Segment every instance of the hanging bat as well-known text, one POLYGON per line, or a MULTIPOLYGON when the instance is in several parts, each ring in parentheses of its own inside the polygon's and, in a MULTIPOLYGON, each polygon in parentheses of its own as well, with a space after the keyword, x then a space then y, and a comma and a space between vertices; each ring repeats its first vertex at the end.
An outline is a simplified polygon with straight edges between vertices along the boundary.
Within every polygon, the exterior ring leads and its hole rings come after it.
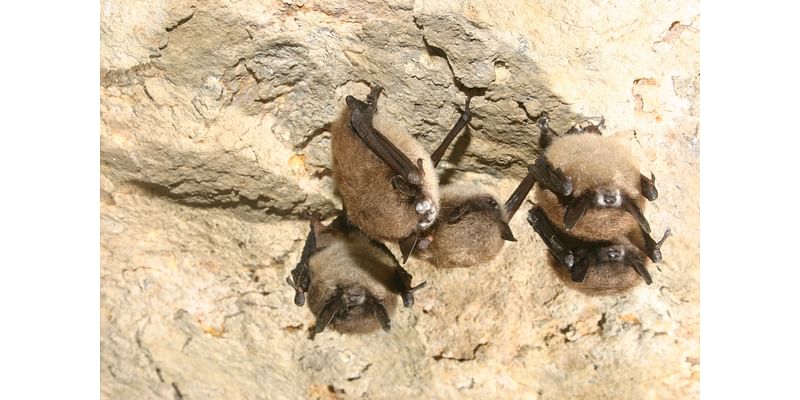
POLYGON ((642 211, 647 200, 654 201, 658 196, 654 174, 649 179, 639 172, 639 165, 634 156, 626 147, 613 138, 601 135, 600 129, 603 125, 603 121, 596 125, 590 123, 573 127, 563 136, 557 136, 549 126, 547 116, 543 115, 539 120, 541 133, 540 144, 545 153, 536 160, 537 170, 542 171, 537 177, 540 183, 535 192, 536 203, 544 210, 550 220, 559 222, 564 230, 577 237, 589 240, 600 240, 623 236, 637 227, 650 234, 651 228, 642 211))
POLYGON ((587 241, 573 236, 554 226, 542 208, 534 207, 529 212, 528 221, 546 245, 550 253, 549 262, 560 278, 569 286, 590 295, 604 295, 620 293, 629 290, 643 281, 649 286, 652 282, 652 278, 647 268, 648 258, 653 262, 659 262, 662 258, 660 248, 672 232, 668 229, 658 243, 640 229, 633 229, 628 234, 604 240, 587 241))
MULTIPOLYGON (((332 144, 333 174, 349 219, 371 238, 389 241, 398 241, 405 261, 413 248, 418 236, 433 224, 439 212, 440 206, 438 179, 431 156, 419 143, 401 127, 379 112, 377 105, 382 88, 374 84, 364 102, 351 96, 346 97, 347 108, 332 130, 332 144)), ((468 98, 465 110, 455 125, 434 153, 434 157, 440 158, 446 148, 466 125, 471 117, 468 98)))
POLYGON ((328 327, 339 332, 360 334, 373 332, 379 329, 389 331, 399 295, 407 308, 414 304, 414 293, 425 286, 426 282, 410 287, 412 276, 401 267, 391 252, 381 243, 369 238, 357 228, 348 222, 346 215, 342 214, 326 227, 314 219, 311 224, 311 228, 299 262, 286 281, 295 291, 294 304, 301 306, 308 302, 309 309, 316 318, 314 330, 318 334, 328 327))

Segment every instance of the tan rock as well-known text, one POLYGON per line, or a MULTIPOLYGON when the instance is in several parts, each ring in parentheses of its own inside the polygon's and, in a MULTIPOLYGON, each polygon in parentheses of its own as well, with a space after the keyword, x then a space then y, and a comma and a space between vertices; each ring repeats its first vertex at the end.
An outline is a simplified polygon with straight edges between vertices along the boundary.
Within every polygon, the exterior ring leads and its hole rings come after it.
POLYGON ((102 1, 101 5, 101 394, 108 399, 175 398, 489 398, 686 399, 699 397, 699 5, 696 1, 601 4, 585 0, 562 2, 419 1, 146 1, 102 1), (332 216, 340 204, 330 175, 329 128, 349 93, 363 97, 371 80, 387 88, 381 106, 432 150, 454 122, 467 94, 474 95, 472 129, 457 141, 442 163, 443 180, 478 179, 507 197, 538 153, 535 117, 548 111, 558 132, 584 117, 604 115, 608 134, 623 138, 642 163, 642 172, 655 172, 661 197, 645 211, 656 233, 670 226, 674 234, 663 249, 664 261, 651 271, 655 282, 618 297, 591 298, 564 287, 547 265, 545 248, 525 220, 526 205, 510 223, 517 239, 494 262, 468 269, 440 270, 413 258, 405 267, 419 280, 429 280, 413 308, 398 310, 391 332, 353 338, 327 331, 310 341, 311 312, 292 303, 293 291, 283 281, 298 259, 307 231, 306 213, 332 216))

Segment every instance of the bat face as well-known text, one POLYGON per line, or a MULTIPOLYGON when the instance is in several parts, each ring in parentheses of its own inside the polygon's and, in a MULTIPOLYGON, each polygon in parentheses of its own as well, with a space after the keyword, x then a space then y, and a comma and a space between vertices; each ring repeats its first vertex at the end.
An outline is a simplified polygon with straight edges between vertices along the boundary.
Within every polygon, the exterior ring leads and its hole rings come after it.
POLYGON ((463 184, 454 184, 443 187, 441 212, 431 233, 428 238, 423 238, 417 248, 419 256, 440 268, 467 267, 489 262, 498 255, 506 241, 516 241, 508 225, 508 215, 503 205, 493 193, 479 185, 463 184))
POLYGON ((646 267, 646 258, 642 251, 633 244, 626 238, 618 238, 611 241, 605 242, 587 243, 575 250, 575 262, 571 269, 567 270, 563 266, 554 261, 554 257, 550 257, 551 266, 556 269, 562 280, 568 281, 568 285, 587 294, 596 295, 614 294, 624 292, 644 282, 648 284, 652 283, 652 279, 646 267))
POLYGON ((584 240, 562 230, 552 223, 542 208, 535 207, 529 211, 528 221, 548 247, 550 254, 549 263, 561 280, 571 287, 588 295, 603 295, 621 293, 638 285, 643 281, 648 285, 652 283, 652 278, 647 269, 648 256, 656 262, 661 260, 660 248, 670 233, 669 229, 660 241, 656 242, 637 227, 624 235, 603 240, 584 240))
POLYGON ((573 267, 567 268, 551 254, 549 261, 552 268, 556 271, 558 276, 569 286, 586 294, 593 295, 605 295, 623 293, 644 282, 648 284, 652 283, 652 279, 647 269, 647 260, 643 252, 626 238, 622 237, 611 241, 595 242, 583 242, 572 249, 575 257, 573 267))
POLYGON ((341 285, 330 288, 321 288, 312 286, 313 290, 328 290, 318 301, 316 296, 310 295, 309 306, 316 317, 315 332, 319 333, 328 328, 347 334, 362 334, 376 332, 379 328, 389 332, 391 325, 391 318, 396 307, 396 297, 392 296, 383 301, 371 293, 362 285, 341 285))
POLYGON ((330 240, 330 244, 310 257, 309 262, 310 284, 307 295, 310 309, 317 319, 316 331, 320 332, 328 327, 343 333, 369 333, 380 329, 389 330, 390 320, 395 311, 399 292, 396 281, 397 265, 393 257, 375 246, 362 234, 357 232, 337 235, 330 240))
POLYGON ((314 332, 319 333, 329 327, 342 333, 369 333, 381 329, 388 331, 397 305, 397 295, 401 296, 406 307, 414 304, 413 292, 425 286, 426 282, 411 288, 411 276, 399 264, 392 253, 381 243, 371 239, 348 221, 346 215, 342 214, 326 227, 314 220, 300 260, 286 282, 296 290, 294 304, 301 306, 305 304, 307 298, 309 308, 316 318, 314 332))
POLYGON ((377 111, 377 102, 380 89, 376 86, 364 102, 348 96, 347 101, 348 105, 332 129, 333 175, 342 198, 344 206, 351 221, 372 238, 394 241, 429 228, 435 220, 439 210, 439 198, 438 179, 429 155, 421 145, 401 127, 377 111))

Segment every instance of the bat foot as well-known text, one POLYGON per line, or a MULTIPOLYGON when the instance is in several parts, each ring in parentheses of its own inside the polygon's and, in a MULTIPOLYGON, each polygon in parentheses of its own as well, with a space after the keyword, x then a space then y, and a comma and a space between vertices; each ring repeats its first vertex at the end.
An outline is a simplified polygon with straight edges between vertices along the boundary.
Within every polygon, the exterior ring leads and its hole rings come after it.
POLYGON ((542 113, 539 117, 537 121, 537 124, 541 131, 542 130, 548 130, 550 129, 549 124, 549 117, 547 113, 542 113))
MULTIPOLYGON (((603 135, 602 134, 601 130, 605 128, 605 120, 603 116, 599 117, 599 122, 595 124, 595 123, 590 120, 586 120, 576 124, 571 127, 567 133, 568 135, 575 134, 582 134, 587 133, 599 135, 603 135)), ((592 117, 592 119, 596 119, 597 117, 592 117)))
POLYGON ((652 171, 650 179, 643 175, 640 175, 640 183, 642 194, 644 197, 650 201, 655 201, 658 197, 658 191, 655 185, 655 177, 652 171))
POLYGON ((660 249, 666 240, 672 235, 671 228, 667 228, 663 235, 661 239, 652 246, 648 251, 648 255, 653 262, 656 263, 660 262, 662 259, 662 254, 660 249))
POLYGON ((303 306, 305 302, 305 293, 304 289, 294 282, 294 280, 290 277, 286 277, 286 283, 290 286, 295 289, 295 293, 294 302, 297 306, 303 306))
POLYGON ((424 288, 427 284, 427 281, 423 281, 423 282, 412 288, 405 290, 401 295, 404 305, 407 308, 412 307, 415 301, 414 298, 414 293, 420 289, 424 288))

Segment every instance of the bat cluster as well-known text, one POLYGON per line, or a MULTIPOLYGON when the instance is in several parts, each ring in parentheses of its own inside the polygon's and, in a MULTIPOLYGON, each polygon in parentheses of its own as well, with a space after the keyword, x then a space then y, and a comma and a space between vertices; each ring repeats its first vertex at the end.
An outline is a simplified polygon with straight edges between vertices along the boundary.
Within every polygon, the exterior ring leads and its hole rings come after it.
POLYGON ((536 161, 532 172, 540 183, 535 190, 536 205, 529 212, 528 221, 550 250, 550 264, 568 285, 589 294, 613 294, 629 289, 643 280, 649 285, 653 281, 647 269, 647 257, 655 263, 661 260, 660 248, 670 234, 669 228, 657 243, 650 235, 651 228, 642 211, 648 201, 654 201, 658 196, 653 173, 649 178, 639 173, 639 166, 631 152, 613 138, 602 136, 601 129, 603 121, 596 125, 591 123, 573 126, 565 135, 559 136, 549 127, 547 115, 539 118, 540 146, 545 152, 536 161))
POLYGON ((452 142, 471 120, 469 96, 460 117, 432 154, 402 128, 377 110, 382 87, 373 84, 365 101, 346 96, 347 107, 332 129, 333 176, 344 204, 341 214, 327 226, 313 219, 300 261, 286 280, 295 290, 295 305, 302 306, 307 302, 316 319, 315 334, 329 328, 344 333, 365 333, 390 329, 399 294, 406 308, 414 304, 414 293, 428 283, 411 286, 412 278, 382 241, 398 243, 403 264, 411 256, 423 259, 440 268, 468 267, 492 261, 501 251, 506 241, 517 241, 508 223, 535 185, 536 204, 529 212, 528 221, 549 249, 551 266, 568 285, 588 294, 606 294, 622 292, 644 280, 648 285, 653 281, 647 269, 647 258, 657 263, 661 258, 660 248, 670 233, 669 228, 658 243, 650 235, 650 227, 642 212, 646 200, 656 200, 655 178, 641 175, 634 157, 625 147, 600 133, 602 123, 577 125, 561 137, 550 129, 546 114, 539 119, 540 146, 544 152, 528 169, 528 174, 504 203, 491 189, 478 184, 458 182, 440 187, 435 168, 452 142))

